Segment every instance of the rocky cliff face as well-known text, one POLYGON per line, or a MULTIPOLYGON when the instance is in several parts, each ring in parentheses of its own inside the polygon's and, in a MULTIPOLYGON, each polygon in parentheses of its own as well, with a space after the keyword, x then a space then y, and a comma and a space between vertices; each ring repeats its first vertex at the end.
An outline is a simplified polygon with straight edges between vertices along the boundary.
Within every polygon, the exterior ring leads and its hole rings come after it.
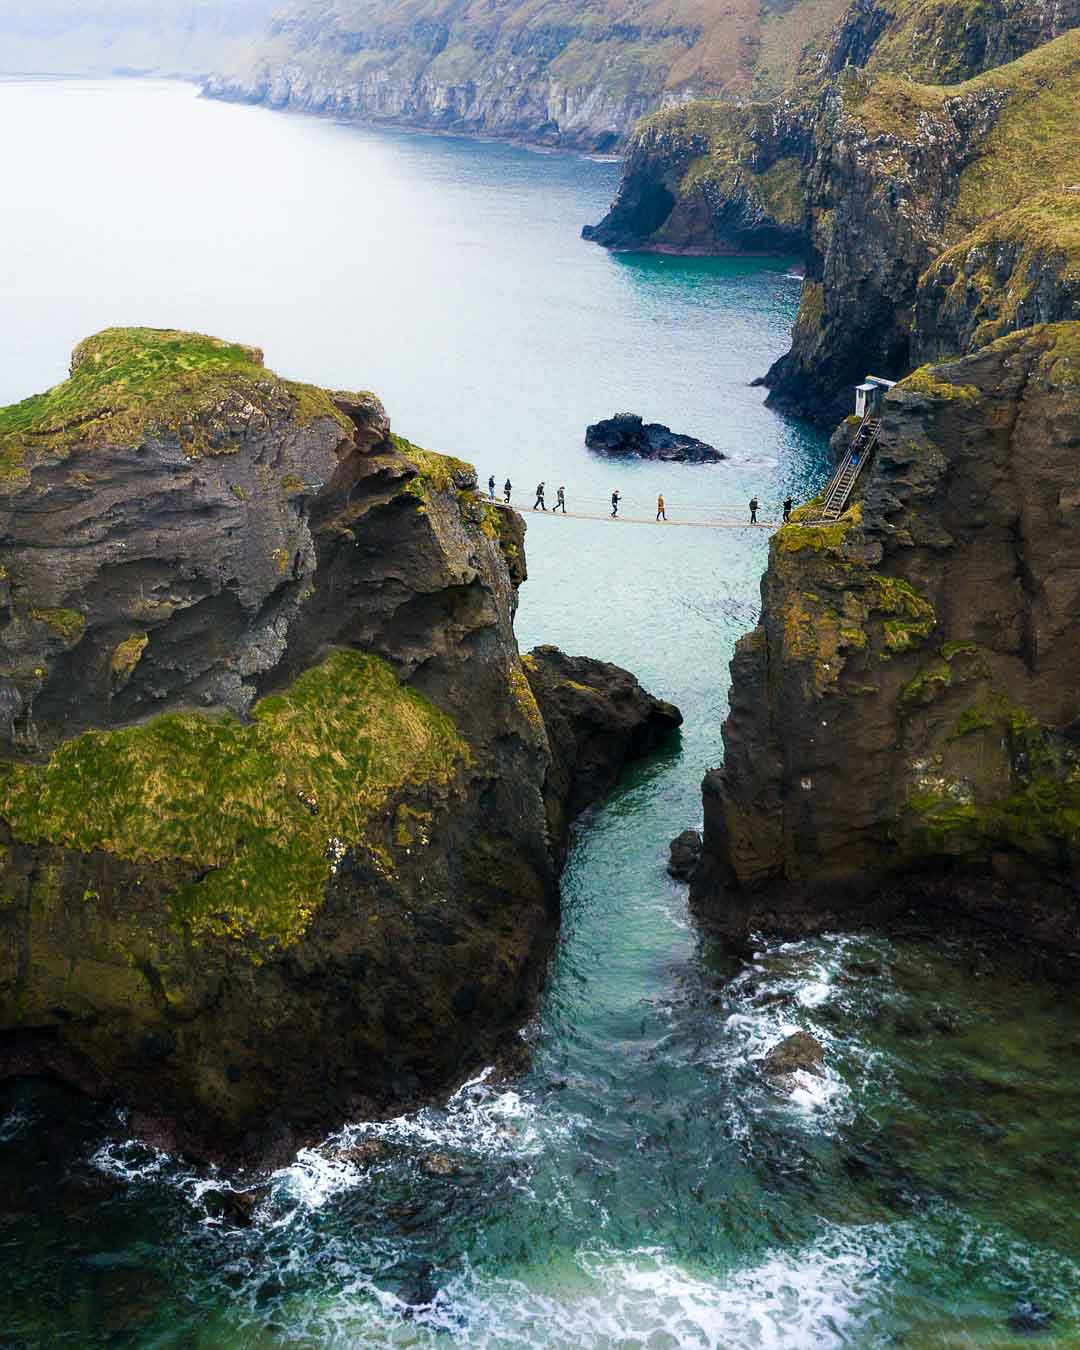
MULTIPOLYGON (((77 348, 69 381, 0 415, 0 1073, 49 1071, 135 1106, 137 1127, 207 1155, 273 1151, 353 1112, 395 1109, 451 1083, 510 1041, 532 1005, 557 917, 556 873, 566 817, 598 787, 592 767, 582 776, 559 700, 557 755, 512 634, 517 583, 524 577, 523 522, 477 497, 473 469, 395 438, 375 396, 328 392, 278 379, 255 350, 189 334, 126 329, 104 333, 77 348)), ((641 691, 609 741, 613 761, 645 742, 658 707, 641 691)))
POLYGON ((693 885, 696 903, 709 919, 731 933, 765 925, 793 932, 882 914, 912 902, 945 905, 1080 950, 1080 694, 1075 676, 1076 626, 1080 616, 1080 536, 1075 527, 1075 464, 1080 445, 1080 324, 1033 327, 1000 339, 961 361, 919 369, 886 397, 882 436, 861 499, 835 524, 813 525, 813 504, 773 537, 760 625, 737 646, 723 768, 706 776, 704 856, 693 885))
MULTIPOLYGON (((966 256, 981 240, 963 243, 991 217, 1080 180, 1080 146, 1072 111, 1080 89, 1080 10, 1072 5, 1031 16, 1030 7, 1005 6, 1000 14, 966 17, 969 45, 947 49, 934 37, 936 16, 956 26, 960 7, 874 6, 854 6, 822 56, 807 64, 788 94, 768 105, 731 110, 705 104, 660 114, 641 125, 631 142, 617 200, 607 218, 584 234, 610 246, 709 252, 799 251, 806 259, 806 281, 790 350, 765 376, 773 404, 830 425, 848 410, 849 388, 871 372, 895 378, 965 326, 960 313, 936 336, 926 318, 934 301, 929 290, 920 311, 925 338, 912 339, 921 276, 944 252, 956 247, 966 256), (1003 56, 1017 59, 964 79, 1003 56), (936 83, 914 84, 912 72, 936 83)), ((1036 234, 1047 235, 1046 217, 1068 209, 1059 202, 1013 218, 1013 245, 1030 273, 1036 234)), ((1038 318, 1071 318, 1065 284, 1057 298, 1042 296, 1038 318)), ((1061 240, 1072 224, 1055 225, 1054 258, 1066 256, 1061 240)), ((982 314, 967 326, 972 334, 984 321, 982 314)), ((1040 279, 1028 277, 1027 289, 1038 290, 1040 279)))
POLYGON ((910 357, 917 365, 958 353, 971 352, 1005 334, 1036 324, 1080 319, 1080 187, 1038 195, 1011 210, 995 216, 938 257, 920 278, 916 291, 910 357))
POLYGON ((79 0, 32 0, 0 0, 0 71, 19 73, 108 74, 127 72, 204 76, 214 69, 242 60, 252 41, 265 30, 276 0, 79 0))
POLYGON ((558 5, 522 0, 496 7, 476 2, 405 5, 393 0, 296 0, 282 8, 265 42, 248 59, 211 80, 205 88, 213 96, 323 113, 459 132, 474 132, 579 149, 609 149, 622 139, 636 119, 667 102, 699 97, 767 96, 782 87, 802 51, 839 13, 843 0, 758 5, 739 0, 718 10, 697 0, 664 0, 620 6, 604 0, 558 5))
POLYGON ((802 105, 780 104, 728 107, 718 104, 696 104, 660 111, 637 127, 628 146, 618 193, 610 211, 598 225, 583 228, 583 237, 615 249, 704 254, 800 253, 803 249, 805 204, 801 183, 802 165, 813 123, 802 105))

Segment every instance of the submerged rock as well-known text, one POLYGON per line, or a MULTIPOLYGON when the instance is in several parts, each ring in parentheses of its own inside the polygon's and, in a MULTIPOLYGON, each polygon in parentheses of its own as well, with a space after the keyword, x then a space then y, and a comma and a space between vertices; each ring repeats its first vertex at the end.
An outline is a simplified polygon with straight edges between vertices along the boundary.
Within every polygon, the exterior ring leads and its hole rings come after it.
POLYGON ((590 448, 612 456, 630 456, 647 459, 695 463, 718 462, 727 457, 708 444, 691 437, 674 433, 666 426, 656 423, 645 424, 639 415, 622 413, 591 425, 586 430, 585 443, 590 448))
POLYGON ((702 845, 701 835, 697 830, 686 829, 670 843, 670 858, 667 870, 672 877, 678 880, 689 881, 700 860, 702 845))
POLYGON ((804 1072, 819 1076, 823 1074, 824 1050, 818 1041, 807 1032, 800 1031, 791 1035, 770 1050, 761 1062, 762 1071, 771 1077, 787 1077, 797 1072, 804 1072))
POLYGON ((420 1165, 421 1170, 427 1176, 437 1178, 449 1178, 459 1175, 461 1170, 458 1164, 448 1155, 444 1153, 436 1152, 424 1156, 421 1160, 420 1165))
POLYGON ((261 1186, 249 1191, 235 1191, 226 1187, 208 1191, 203 1194, 203 1201, 209 1214, 214 1217, 219 1217, 227 1224, 234 1227, 249 1227, 254 1220, 255 1211, 269 1193, 269 1186, 261 1186))
POLYGON ((400 1110, 456 1083, 512 1045, 538 990, 557 920, 556 876, 569 815, 615 778, 605 750, 622 759, 652 743, 654 717, 647 695, 619 710, 618 734, 582 736, 582 754, 569 753, 566 717, 556 719, 557 756, 516 647, 511 623, 524 570, 522 520, 479 499, 472 466, 424 451, 394 435, 374 395, 334 393, 277 378, 257 350, 190 333, 110 329, 77 348, 69 381, 0 414, 0 1073, 49 1073, 132 1106, 135 1128, 158 1143, 210 1156, 276 1155, 350 1117, 400 1110))
POLYGON ((371 1138, 362 1140, 357 1143, 335 1151, 330 1155, 332 1160, 360 1166, 365 1166, 386 1155, 388 1151, 388 1146, 383 1140, 371 1138))

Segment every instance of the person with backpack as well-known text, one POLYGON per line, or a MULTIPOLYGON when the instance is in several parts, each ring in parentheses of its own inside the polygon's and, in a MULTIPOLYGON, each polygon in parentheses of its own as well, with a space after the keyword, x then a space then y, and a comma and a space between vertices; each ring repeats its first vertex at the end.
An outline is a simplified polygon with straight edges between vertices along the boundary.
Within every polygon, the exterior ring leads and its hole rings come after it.
POLYGON ((613 518, 617 517, 619 505, 621 499, 621 495, 617 489, 612 493, 611 502, 612 506, 611 517, 613 518))
POLYGON ((753 526, 757 524, 757 514, 759 503, 756 495, 751 498, 749 503, 750 517, 750 522, 753 526))
POLYGON ((489 498, 492 502, 495 498, 496 479, 493 474, 489 478, 488 482, 489 498))
POLYGON ((537 485, 536 492, 536 500, 532 509, 535 511, 538 507, 542 509, 546 512, 545 495, 545 484, 543 480, 537 485))
POLYGON ((504 502, 509 505, 511 501, 512 486, 511 481, 508 477, 504 484, 504 502))
POLYGON ((554 510, 559 512, 560 508, 565 516, 566 513, 565 494, 565 487, 561 484, 557 490, 557 495, 556 504, 554 510))
POLYGON ((791 513, 793 506, 793 499, 789 496, 783 501, 783 523, 789 523, 791 513))
POLYGON ((657 500, 657 506, 656 521, 664 520, 666 523, 666 514, 664 498, 662 494, 659 494, 657 500))

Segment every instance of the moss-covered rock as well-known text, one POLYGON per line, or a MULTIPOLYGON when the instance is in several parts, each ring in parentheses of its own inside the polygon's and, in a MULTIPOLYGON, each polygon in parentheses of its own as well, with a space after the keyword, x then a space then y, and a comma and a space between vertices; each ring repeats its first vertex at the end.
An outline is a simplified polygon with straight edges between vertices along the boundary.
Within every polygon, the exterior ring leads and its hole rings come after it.
POLYGON ((1080 546, 1074 524, 1076 455, 1080 449, 1080 323, 1033 327, 998 340, 966 359, 922 370, 887 395, 880 445, 863 479, 859 514, 818 531, 796 522, 775 535, 763 588, 762 625, 736 649, 723 769, 706 776, 704 858, 695 876, 695 900, 714 921, 735 930, 766 924, 793 931, 885 912, 921 900, 946 904, 1047 940, 1080 946, 1080 760, 1074 636, 1080 616, 1080 546))
POLYGON ((52 1072, 135 1107, 137 1128, 208 1155, 274 1152, 353 1113, 398 1110, 456 1082, 511 1041, 533 1005, 557 919, 556 877, 564 839, 552 831, 549 733, 516 649, 511 623, 524 570, 522 520, 479 501, 472 467, 396 439, 375 396, 298 387, 266 370, 255 350, 189 334, 116 329, 78 347, 69 381, 0 415, 3 449, 0 638, 0 1072, 52 1072))

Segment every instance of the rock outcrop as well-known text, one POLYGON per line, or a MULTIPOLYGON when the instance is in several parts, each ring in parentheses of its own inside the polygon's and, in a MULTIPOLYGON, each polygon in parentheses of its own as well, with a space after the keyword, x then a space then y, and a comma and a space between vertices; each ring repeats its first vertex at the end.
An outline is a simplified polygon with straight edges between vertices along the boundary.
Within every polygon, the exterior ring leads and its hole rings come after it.
POLYGON ((913 363, 920 364, 972 351, 1008 333, 1036 324, 1080 320, 1080 185, 1036 196, 1011 210, 993 216, 957 245, 943 252, 918 280, 910 351, 913 363))
POLYGON ((279 11, 266 38, 248 57, 206 83, 208 95, 336 116, 523 140, 567 148, 607 151, 621 141, 636 119, 666 103, 698 98, 768 96, 782 88, 801 55, 839 14, 844 0, 758 4, 740 0, 712 10, 696 0, 673 0, 627 9, 608 0, 589 0, 556 10, 535 0, 514 0, 499 6, 438 0, 423 11, 386 0, 293 0, 279 11))
POLYGON ((812 115, 808 107, 782 102, 741 106, 696 103, 659 111, 636 126, 627 148, 617 195, 609 212, 597 225, 583 227, 583 237, 613 249, 690 254, 802 254, 805 240, 805 205, 802 186, 803 163, 812 130, 812 115))
POLYGON ((190 334, 113 329, 79 346, 66 383, 0 413, 0 1072, 50 1072, 134 1106, 136 1128, 208 1156, 275 1152, 348 1115, 398 1109, 456 1081, 513 1040, 538 988, 557 917, 556 876, 566 818, 605 784, 604 749, 621 758, 651 744, 658 708, 641 692, 629 707, 621 671, 592 672, 593 719, 611 732, 603 746, 584 715, 569 720, 556 688, 555 752, 512 634, 517 584, 524 576, 522 520, 480 499, 470 465, 424 451, 393 435, 381 403, 371 394, 330 393, 273 376, 256 350, 190 334))
POLYGON ((674 705, 651 697, 631 674, 613 665, 588 658, 567 656, 554 646, 539 646, 523 658, 524 671, 543 715, 552 753, 545 792, 553 839, 564 839, 569 821, 609 793, 625 763, 649 753, 682 724, 682 715, 674 705))
POLYGON ((693 901, 709 921, 734 934, 760 927, 796 932, 888 913, 900 905, 937 904, 1080 951, 1080 707, 1075 670, 1080 600, 1080 539, 1075 466, 1080 448, 1080 323, 1063 323, 1010 333, 964 359, 918 370, 886 395, 881 437, 860 499, 837 522, 815 526, 813 503, 774 536, 763 591, 762 621, 736 648, 723 768, 706 776, 704 854, 692 887, 693 901))
POLYGON ((1072 223, 1047 224, 1069 208, 1052 199, 1080 180, 1080 144, 1073 112, 1080 90, 1080 3, 1032 13, 1030 5, 1006 4, 993 14, 972 16, 965 6, 906 5, 889 7, 868 0, 853 7, 822 56, 807 60, 791 89, 771 103, 734 109, 706 103, 662 112, 641 124, 631 140, 618 196, 606 219, 584 234, 612 247, 719 253, 797 252, 805 259, 806 277, 790 349, 764 376, 772 404, 831 426, 847 411, 851 387, 869 372, 898 378, 952 337, 990 337, 1025 323, 1072 318, 1065 243, 1072 223), (932 307, 957 276, 946 265, 919 303, 920 278, 947 252, 953 268, 996 274, 1005 263, 981 267, 976 250, 999 241, 979 234, 990 218, 1011 211, 1007 248, 1021 270, 1012 283, 1029 293, 1026 304, 1005 303, 1001 317, 961 313, 969 302, 954 293, 941 335, 932 332, 932 307), (935 39, 963 18, 966 42, 947 48, 935 39), (1045 255, 1047 269, 1062 272, 1059 286, 1047 285, 1039 269, 1045 255))
POLYGON ((587 427, 585 441, 587 448, 615 457, 632 457, 670 462, 705 463, 719 462, 727 458, 720 451, 696 438, 672 432, 670 428, 658 423, 644 423, 642 418, 635 414, 621 413, 587 427))

